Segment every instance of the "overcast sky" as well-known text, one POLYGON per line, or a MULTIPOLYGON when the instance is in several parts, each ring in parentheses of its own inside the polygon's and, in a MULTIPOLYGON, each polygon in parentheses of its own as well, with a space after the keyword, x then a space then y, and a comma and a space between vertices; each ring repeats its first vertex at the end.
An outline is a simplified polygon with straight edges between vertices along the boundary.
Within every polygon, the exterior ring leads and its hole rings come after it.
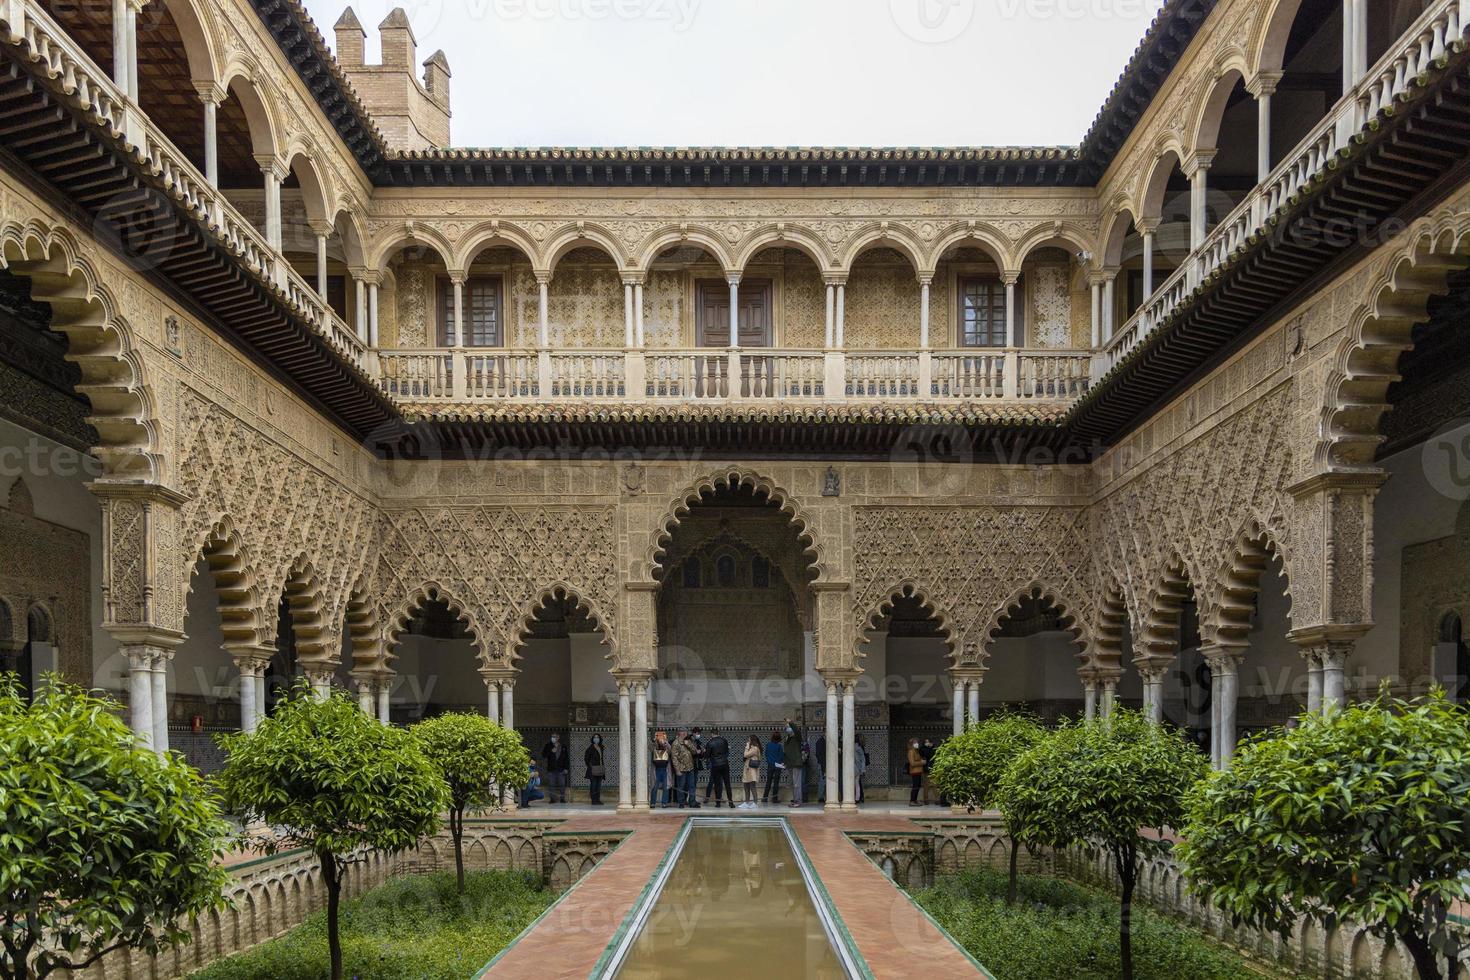
MULTIPOLYGON (((416 0, 405 5, 415 26, 420 61, 442 47, 452 68, 452 141, 458 146, 633 145, 1001 145, 1075 144, 1081 139, 1160 5, 1162 0, 416 0)), ((357 0, 353 6, 368 32, 368 60, 377 61, 377 27, 395 0, 357 0)), ((304 0, 326 37, 345 5, 341 0, 304 0)))

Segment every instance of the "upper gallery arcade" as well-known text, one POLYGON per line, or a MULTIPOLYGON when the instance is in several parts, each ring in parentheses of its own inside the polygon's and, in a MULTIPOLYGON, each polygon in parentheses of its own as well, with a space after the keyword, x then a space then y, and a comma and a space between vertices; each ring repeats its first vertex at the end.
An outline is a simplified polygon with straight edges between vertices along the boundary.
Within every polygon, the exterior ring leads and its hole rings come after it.
MULTIPOLYGON (((769 612, 760 671, 802 682, 832 739, 945 728, 1004 700, 1093 714, 1121 700, 1194 725, 1223 765, 1238 729, 1363 692, 1365 674, 1417 688, 1461 672, 1460 589, 1458 501, 1413 454, 1457 415, 1466 255, 1470 0, 1167 0, 1086 135, 1072 147, 455 149, 450 146, 451 69, 444 51, 423 58, 402 10, 380 23, 381 63, 365 63, 365 29, 350 9, 336 22, 334 52, 295 0, 0 0, 0 316, 15 339, 4 347, 5 448, 80 453, 79 473, 32 468, 0 474, 1 514, 17 557, 0 566, 0 644, 122 694, 139 735, 162 747, 193 725, 248 728, 276 697, 266 679, 279 670, 353 688, 375 715, 471 703, 524 728, 605 724, 623 750, 660 714, 658 682, 701 664, 756 671, 717 641, 741 602, 769 612), (863 677, 921 670, 944 678, 929 701, 864 686, 863 677), (433 675, 451 681, 436 693, 405 689, 433 675)), ((622 803, 647 801, 622 757, 622 803)))

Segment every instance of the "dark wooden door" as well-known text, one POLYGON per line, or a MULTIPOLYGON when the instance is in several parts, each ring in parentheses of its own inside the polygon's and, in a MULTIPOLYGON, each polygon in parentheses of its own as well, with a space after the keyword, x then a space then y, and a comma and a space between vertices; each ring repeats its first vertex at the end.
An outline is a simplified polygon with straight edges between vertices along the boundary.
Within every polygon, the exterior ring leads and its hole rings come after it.
MULTIPOLYGON (((751 280, 741 282, 739 289, 739 318, 738 338, 740 347, 769 347, 772 343, 772 286, 770 280, 751 280)), ((729 284, 722 280, 699 280, 696 291, 697 327, 696 343, 703 347, 729 347, 729 284)))

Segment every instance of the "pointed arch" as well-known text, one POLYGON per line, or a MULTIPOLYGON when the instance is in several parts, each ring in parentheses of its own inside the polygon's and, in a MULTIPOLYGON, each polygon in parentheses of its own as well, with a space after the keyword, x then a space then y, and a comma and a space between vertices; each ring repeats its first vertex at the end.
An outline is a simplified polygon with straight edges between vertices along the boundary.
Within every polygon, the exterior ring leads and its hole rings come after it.
POLYGON ((552 234, 544 249, 541 264, 545 272, 553 273, 562 258, 570 252, 580 248, 593 248, 604 251, 621 273, 628 268, 628 261, 612 232, 599 224, 578 221, 575 225, 565 227, 552 234))
POLYGON ((1383 414, 1388 410, 1388 388, 1396 380, 1400 355, 1411 346, 1413 325, 1427 320, 1430 299, 1450 292, 1449 276, 1470 268, 1470 212, 1451 212, 1423 220, 1406 234, 1403 243, 1386 259, 1376 274, 1370 269, 1362 277, 1370 282, 1365 300, 1350 318, 1349 328, 1331 364, 1326 383, 1315 462, 1319 471, 1375 471, 1375 455, 1383 440, 1380 428, 1383 414))
POLYGON ((863 648, 867 641, 864 634, 875 627, 879 621, 893 612, 896 600, 902 598, 916 600, 936 621, 952 660, 958 664, 960 657, 957 638, 950 613, 939 601, 931 598, 932 591, 911 578, 904 578, 894 583, 884 592, 882 597, 860 616, 854 642, 854 652, 857 658, 864 657, 863 648))
POLYGON ((992 611, 982 637, 987 657, 990 645, 995 641, 1003 625, 1003 621, 1027 599, 1050 604, 1058 613, 1058 628, 1071 636, 1079 657, 1085 654, 1089 641, 1086 625, 1076 612, 1079 607, 1074 601, 1064 598, 1060 590, 1039 580, 1033 580, 1012 593, 992 611))
POLYGON ((230 519, 226 517, 215 523, 191 550, 191 555, 203 560, 216 592, 224 647, 229 652, 258 649, 268 641, 257 571, 242 537, 230 519))
POLYGON ((706 495, 712 496, 722 488, 734 489, 747 486, 755 495, 763 495, 786 515, 795 527, 804 555, 809 555, 808 568, 814 579, 820 580, 828 576, 823 547, 813 532, 813 521, 795 498, 768 478, 754 472, 737 468, 713 471, 691 483, 673 499, 656 526, 643 562, 636 568, 634 582, 657 582, 662 571, 667 546, 674 532, 691 510, 706 495))
POLYGON ((352 652, 352 672, 357 675, 376 676, 388 672, 391 659, 384 642, 384 612, 360 578, 349 591, 344 611, 344 625, 352 652))
POLYGON ((167 480, 167 461, 159 449, 161 441, 154 394, 146 379, 142 356, 132 332, 104 279, 67 231, 37 222, 0 224, 0 268, 30 281, 32 298, 51 307, 50 328, 66 336, 68 343, 65 358, 81 370, 76 390, 90 401, 88 420, 100 438, 93 452, 102 464, 105 479, 155 483, 167 480))
POLYGON ((1184 560, 1175 552, 1166 563, 1148 598, 1144 615, 1142 649, 1135 652, 1135 663, 1165 664, 1172 661, 1178 653, 1181 636, 1181 621, 1184 608, 1195 594, 1193 583, 1198 576, 1192 576, 1184 560))
POLYGON ((703 226, 682 224, 676 227, 665 227, 650 234, 638 248, 636 268, 647 271, 661 253, 671 247, 683 244, 698 245, 712 256, 727 275, 738 274, 740 269, 727 247, 725 240, 714 230, 703 226))
POLYGON ((386 640, 387 652, 390 657, 402 635, 409 628, 414 610, 435 602, 443 602, 469 635, 477 650, 477 655, 485 666, 490 666, 493 661, 499 659, 500 645, 492 640, 487 641, 487 632, 475 621, 468 611, 468 606, 437 582, 431 581, 420 585, 403 598, 386 620, 386 640))
POLYGON ((1122 673, 1125 637, 1131 632, 1127 597, 1120 580, 1109 575, 1102 585, 1099 600, 1094 611, 1091 649, 1078 656, 1082 667, 1115 675, 1122 673))
POLYGON ((826 274, 837 271, 830 251, 820 237, 811 229, 782 222, 763 226, 748 234, 736 248, 734 262, 742 271, 763 249, 774 247, 791 248, 801 252, 811 259, 821 273, 826 274))
POLYGON ((1263 575, 1273 558, 1281 560, 1289 599, 1291 594, 1291 577, 1286 571, 1286 558, 1279 546, 1277 536, 1253 520, 1236 535, 1230 554, 1224 561, 1216 578, 1216 589, 1209 608, 1201 617, 1202 640, 1207 644, 1242 650, 1247 647, 1252 618, 1263 575))
POLYGON ((539 611, 554 602, 569 602, 576 609, 584 612, 592 620, 602 637, 602 644, 608 649, 603 658, 613 661, 612 669, 618 669, 620 664, 616 642, 607 617, 596 601, 565 582, 558 581, 541 589, 533 600, 525 604, 517 615, 512 642, 508 647, 509 657, 514 660, 520 659, 520 653, 532 631, 532 622, 539 611))
POLYGON ((298 660, 302 663, 336 663, 340 652, 333 648, 329 641, 333 633, 326 619, 324 594, 319 575, 310 561, 303 556, 295 560, 286 574, 282 592, 290 618, 298 660))

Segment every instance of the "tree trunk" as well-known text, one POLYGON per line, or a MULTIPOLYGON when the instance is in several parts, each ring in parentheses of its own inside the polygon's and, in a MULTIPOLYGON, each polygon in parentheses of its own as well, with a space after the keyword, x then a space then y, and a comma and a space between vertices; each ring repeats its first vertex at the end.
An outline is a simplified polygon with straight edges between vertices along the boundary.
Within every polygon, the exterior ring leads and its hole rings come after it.
POLYGON ((1018 856, 1019 842, 1012 836, 1009 861, 1009 877, 1006 900, 1008 905, 1014 905, 1017 898, 1018 886, 1018 856))
POLYGON ((450 811, 450 827, 454 845, 458 894, 463 895, 465 891, 465 875, 462 849, 463 829, 463 810, 455 809, 450 811))
POLYGON ((1114 852, 1121 883, 1120 934, 1121 976, 1123 980, 1134 980, 1131 944, 1131 906, 1136 877, 1136 849, 1130 845, 1114 852))
POLYGON ((1441 980, 1444 975, 1441 969, 1441 957, 1425 939, 1416 934, 1402 933, 1398 936, 1410 955, 1417 969, 1420 980, 1441 980))
POLYGON ((342 980, 343 970, 339 925, 339 908, 341 881, 339 875, 340 871, 334 854, 327 853, 320 856, 322 871, 327 890, 327 927, 330 958, 331 980, 342 980))

